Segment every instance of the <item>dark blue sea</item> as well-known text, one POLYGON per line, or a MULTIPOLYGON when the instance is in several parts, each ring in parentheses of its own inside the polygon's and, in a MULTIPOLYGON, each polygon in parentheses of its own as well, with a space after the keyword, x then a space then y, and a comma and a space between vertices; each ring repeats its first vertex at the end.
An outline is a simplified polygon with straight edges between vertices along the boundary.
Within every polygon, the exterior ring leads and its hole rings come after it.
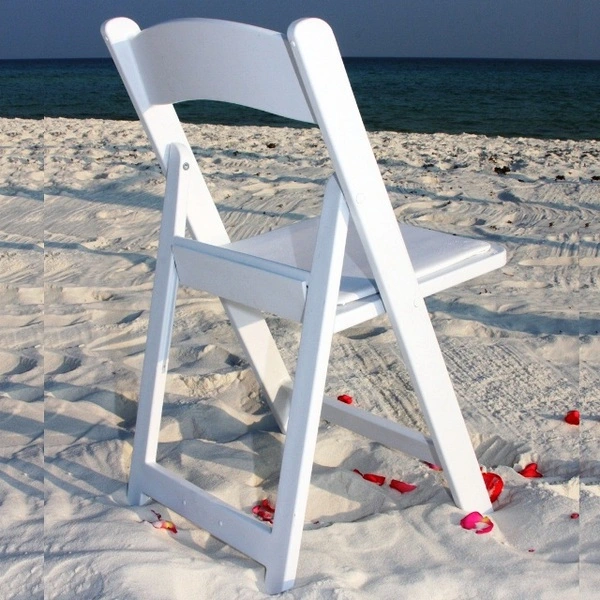
MULTIPOLYGON (((600 139, 600 61, 563 61, 352 58, 345 61, 367 129, 431 133, 438 132, 569 139, 600 139)), ((0 116, 31 118, 49 117, 135 119, 135 115, 119 77, 110 59, 82 59, 75 60, 0 61, 0 116)), ((292 123, 254 111, 217 103, 194 103, 179 104, 178 111, 184 121, 199 123, 292 125, 292 123)))

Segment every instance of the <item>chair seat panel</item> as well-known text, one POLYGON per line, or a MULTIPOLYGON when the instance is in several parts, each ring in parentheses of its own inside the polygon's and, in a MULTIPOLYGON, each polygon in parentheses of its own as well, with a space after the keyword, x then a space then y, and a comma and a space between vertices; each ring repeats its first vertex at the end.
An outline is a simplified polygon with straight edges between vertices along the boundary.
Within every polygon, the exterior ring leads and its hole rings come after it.
MULTIPOLYGON (((481 240, 448 234, 400 223, 400 229, 424 297, 503 266, 506 260, 505 251, 503 247, 481 240)), ((285 264, 309 273, 312 267, 313 254, 320 217, 315 217, 250 238, 229 244, 228 248, 285 264)), ((351 224, 349 231, 338 305, 343 306, 378 293, 373 275, 356 230, 351 224)))

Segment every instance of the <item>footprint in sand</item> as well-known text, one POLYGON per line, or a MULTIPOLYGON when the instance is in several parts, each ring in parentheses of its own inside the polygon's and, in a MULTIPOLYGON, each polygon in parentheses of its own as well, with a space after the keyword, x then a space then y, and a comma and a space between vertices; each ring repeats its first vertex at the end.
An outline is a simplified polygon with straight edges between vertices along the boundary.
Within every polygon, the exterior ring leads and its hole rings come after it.
POLYGON ((476 454, 480 464, 490 467, 496 467, 500 465, 504 465, 512 467, 518 462, 520 457, 531 452, 531 446, 525 442, 514 442, 508 441, 497 435, 487 438, 482 438, 476 448, 476 454))
POLYGON ((17 357, 3 353, 0 355, 0 359, 4 365, 11 362, 15 365, 3 374, 7 377, 24 374, 36 368, 38 364, 38 360, 27 357, 18 357, 18 362, 14 363, 17 357))
POLYGON ((55 368, 51 371, 46 373, 46 378, 50 378, 59 375, 65 374, 71 372, 80 367, 82 363, 80 359, 74 357, 64 356, 61 364, 60 364, 55 368))
POLYGON ((69 305, 78 304, 85 304, 110 301, 119 298, 113 292, 103 289, 95 289, 87 287, 64 287, 52 285, 48 285, 45 289, 45 300, 46 304, 65 304, 69 305))

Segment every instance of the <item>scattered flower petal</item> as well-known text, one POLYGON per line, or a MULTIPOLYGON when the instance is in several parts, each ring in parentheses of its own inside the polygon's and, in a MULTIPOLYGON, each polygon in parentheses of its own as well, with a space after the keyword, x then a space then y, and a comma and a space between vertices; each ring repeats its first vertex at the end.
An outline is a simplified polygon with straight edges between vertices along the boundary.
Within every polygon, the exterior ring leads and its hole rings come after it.
POLYGON ((384 476, 372 473, 367 473, 363 474, 358 470, 354 468, 354 472, 358 474, 366 480, 374 483, 381 486, 385 483, 385 478, 384 476))
POLYGON ((425 461, 423 461, 425 465, 426 465, 431 469, 435 471, 441 471, 443 470, 441 466, 425 461))
POLYGON ((530 478, 540 478, 544 476, 538 471, 537 467, 538 467, 537 463, 530 463, 524 467, 520 473, 523 477, 530 478))
POLYGON ((418 486, 411 484, 407 483, 400 480, 392 479, 390 485, 390 487, 402 493, 406 493, 415 490, 418 486))
POLYGON ((172 521, 163 520, 161 514, 151 509, 151 512, 156 516, 157 520, 149 523, 155 528, 160 529, 165 529, 174 533, 177 533, 177 529, 175 525, 172 521))
POLYGON ((569 424, 574 425, 579 425, 580 423, 580 412, 577 410, 571 410, 566 413, 566 414, 564 418, 564 421, 569 424))
POLYGON ((571 520, 572 519, 579 519, 579 513, 575 512, 570 515, 571 520))
POLYGON ((486 472, 482 474, 490 499, 492 503, 496 501, 500 495, 503 489, 504 485, 502 478, 498 475, 494 473, 490 472, 486 472))
POLYGON ((172 521, 164 520, 160 520, 151 523, 154 528, 160 529, 164 529, 174 532, 172 533, 177 533, 177 529, 175 525, 172 521))
POLYGON ((269 500, 265 498, 259 503, 255 505, 252 509, 253 514, 257 516, 257 518, 264 522, 273 523, 275 508, 270 502, 269 500))
POLYGON ((346 404, 352 404, 353 402, 353 397, 347 394, 342 394, 337 397, 338 400, 346 404))
POLYGON ((466 529, 472 529, 476 527, 483 517, 481 513, 477 512, 471 512, 464 517, 460 522, 461 526, 466 529))
POLYGON ((478 512, 471 512, 460 521, 461 526, 465 529, 470 530, 475 530, 475 534, 482 534, 490 532, 493 528, 494 524, 488 516, 484 516, 478 512))

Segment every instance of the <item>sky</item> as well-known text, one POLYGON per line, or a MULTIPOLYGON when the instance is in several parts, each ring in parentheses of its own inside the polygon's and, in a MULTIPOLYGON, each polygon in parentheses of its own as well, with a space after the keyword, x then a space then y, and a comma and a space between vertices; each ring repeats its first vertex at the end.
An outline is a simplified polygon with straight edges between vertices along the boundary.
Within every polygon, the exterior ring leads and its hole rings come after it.
POLYGON ((311 16, 325 19, 333 27, 343 56, 449 57, 483 58, 575 59, 600 60, 600 0, 0 0, 2 15, 0 22, 0 59, 37 58, 84 58, 109 56, 98 31, 102 22, 117 15, 135 19, 142 28, 167 20, 186 17, 209 17, 240 21, 282 31, 295 19, 311 16))

